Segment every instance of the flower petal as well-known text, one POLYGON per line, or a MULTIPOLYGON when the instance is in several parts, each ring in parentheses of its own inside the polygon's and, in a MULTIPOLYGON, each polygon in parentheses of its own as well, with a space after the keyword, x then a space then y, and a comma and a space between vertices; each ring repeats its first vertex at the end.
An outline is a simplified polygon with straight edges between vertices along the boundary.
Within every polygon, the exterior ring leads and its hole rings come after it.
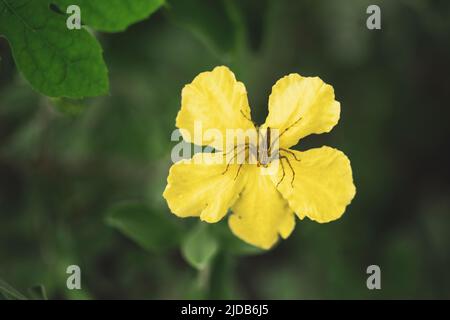
POLYGON ((290 150, 293 154, 285 152, 281 152, 280 160, 284 166, 280 165, 278 177, 272 181, 277 185, 278 183, 278 189, 283 196, 289 203, 290 207, 294 210, 301 220, 306 216, 313 220, 322 223, 331 221, 340 218, 353 198, 356 192, 353 182, 351 165, 349 159, 341 151, 328 147, 324 147, 309 150, 305 152, 290 150), (293 174, 286 160, 282 159, 283 155, 287 157, 295 173, 292 181, 293 174), (282 178, 283 166, 286 177, 282 178))
POLYGON ((216 157, 225 157, 221 154, 203 153, 196 153, 192 159, 188 160, 183 160, 175 164, 171 167, 167 181, 168 183, 164 192, 163 196, 166 200, 171 211, 177 216, 182 217, 199 216, 201 220, 211 223, 217 222, 225 216, 228 210, 236 201, 243 187, 243 175, 239 174, 235 180, 238 164, 231 164, 228 169, 224 159, 219 163, 215 162, 216 157))
POLYGON ((176 120, 176 126, 180 129, 184 139, 188 142, 192 142, 198 144, 211 146, 219 150, 226 150, 222 141, 215 141, 214 137, 204 137, 202 142, 194 141, 197 137, 194 138, 194 126, 196 121, 201 124, 203 131, 210 129, 218 130, 221 133, 224 140, 226 136, 226 129, 255 129, 253 124, 250 119, 250 109, 247 97, 246 89, 243 83, 236 81, 235 75, 225 66, 215 67, 214 71, 200 73, 192 82, 184 87, 182 91, 182 105, 176 120))
POLYGON ((340 115, 340 103, 335 100, 334 91, 333 87, 324 83, 319 77, 303 77, 298 74, 291 74, 282 78, 273 86, 271 94, 269 98, 269 113, 263 126, 265 128, 269 127, 278 129, 280 137, 280 147, 288 148, 296 144, 302 138, 313 133, 318 134, 330 131, 338 122, 340 115))
POLYGON ((270 175, 262 175, 260 169, 255 165, 248 165, 245 170, 246 178, 246 185, 241 195, 238 200, 232 208, 233 213, 229 219, 229 226, 234 234, 245 241, 251 244, 265 249, 269 249, 277 242, 279 233, 283 238, 287 238, 291 233, 295 225, 295 217, 293 212, 277 190, 272 182, 270 175))

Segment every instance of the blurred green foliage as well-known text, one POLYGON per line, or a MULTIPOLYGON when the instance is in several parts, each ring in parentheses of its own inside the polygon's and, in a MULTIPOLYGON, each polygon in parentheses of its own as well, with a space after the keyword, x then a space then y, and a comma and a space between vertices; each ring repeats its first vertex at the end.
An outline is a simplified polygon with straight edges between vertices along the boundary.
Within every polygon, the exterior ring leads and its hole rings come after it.
POLYGON ((447 271, 450 264, 450 179, 449 126, 450 44, 450 7, 448 1, 414 1, 250 0, 242 1, 168 0, 166 5, 146 20, 130 27, 122 33, 96 35, 102 46, 109 71, 110 96, 82 100, 52 99, 34 92, 16 70, 7 41, 0 39, 0 277, 0 294, 6 297, 93 298, 301 298, 450 298, 450 278, 447 271), (307 76, 317 75, 334 86, 337 98, 342 104, 341 122, 330 134, 308 137, 300 142, 300 149, 329 145, 344 151, 352 161, 357 194, 341 220, 327 224, 299 220, 292 236, 267 252, 246 245, 230 233, 225 220, 213 226, 204 224, 195 219, 178 219, 170 213, 161 195, 165 186, 172 145, 170 138, 179 108, 181 89, 199 73, 221 64, 227 64, 246 85, 254 118, 261 124, 267 114, 267 100, 272 85, 281 77, 294 71, 307 76), (382 273, 382 290, 372 292, 366 288, 366 267, 372 264, 380 265, 382 273), (66 290, 66 267, 73 263, 82 268, 82 290, 66 290), (382 14, 382 30, 372 31, 365 28, 368 4, 379 4, 382 14))

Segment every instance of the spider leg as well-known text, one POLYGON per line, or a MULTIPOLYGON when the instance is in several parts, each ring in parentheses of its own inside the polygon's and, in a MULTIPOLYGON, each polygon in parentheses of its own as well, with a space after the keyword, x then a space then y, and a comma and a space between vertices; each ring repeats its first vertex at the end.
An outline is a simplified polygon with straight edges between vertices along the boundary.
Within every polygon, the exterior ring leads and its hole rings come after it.
POLYGON ((224 154, 227 155, 231 153, 231 152, 236 151, 236 148, 244 146, 247 148, 249 147, 249 142, 245 142, 244 144, 235 144, 232 150, 230 150, 226 153, 224 154))
POLYGON ((281 151, 288 153, 292 155, 296 161, 300 162, 301 160, 302 159, 298 159, 295 153, 292 151, 288 149, 282 148, 280 148, 280 152, 281 151))
MULTIPOLYGON (((242 152, 243 151, 245 152, 247 150, 248 146, 246 143, 245 148, 244 148, 240 150, 236 153, 233 156, 227 164, 226 168, 224 172, 222 172, 222 176, 223 175, 229 170, 229 167, 234 160, 234 159, 238 157, 242 152)), ((237 147, 236 145, 235 148, 234 147, 233 152, 237 147)))
POLYGON ((238 146, 239 145, 234 145, 234 148, 226 153, 225 152, 225 156, 226 156, 232 152, 234 152, 238 146))
POLYGON ((296 125, 297 125, 298 121, 299 123, 301 119, 302 121, 302 117, 300 116, 294 123, 282 131, 281 134, 278 135, 271 145, 272 148, 274 144, 274 143, 278 141, 281 137, 284 134, 289 130, 296 125))
POLYGON ((240 112, 244 118, 253 124, 253 121, 246 115, 245 114, 241 108, 240 112))
POLYGON ((236 174, 234 178, 234 180, 236 180, 240 172, 243 165, 244 164, 240 164, 236 174))
MULTIPOLYGON (((223 175, 228 171, 229 167, 229 166, 234 159, 235 157, 235 156, 234 154, 232 160, 231 158, 227 165, 226 170, 221 174, 223 175)), ((225 158, 232 152, 234 153, 235 152, 237 147, 239 146, 237 145, 235 145, 233 149, 229 151, 225 154, 225 158)))
POLYGON ((297 125, 298 121, 299 123, 301 119, 302 121, 302 116, 300 116, 295 122, 284 130, 283 131, 279 136, 280 137, 289 130, 296 125, 297 125))
MULTIPOLYGON (((293 185, 295 178, 295 171, 292 166, 289 159, 285 156, 281 156, 280 158, 280 162, 281 164, 283 159, 286 160, 286 161, 290 168, 292 172, 291 187, 293 188, 294 186, 293 185)), ((279 184, 282 180, 278 183, 279 184)), ((284 176, 283 177, 284 179, 284 176)))
POLYGON ((281 158, 280 157, 280 162, 282 170, 282 176, 280 180, 278 182, 276 186, 277 189, 279 185, 284 179, 285 177, 285 168, 281 158))
MULTIPOLYGON (((237 178, 238 177, 243 165, 245 162, 246 161, 248 161, 248 159, 247 158, 250 157, 250 154, 246 155, 248 154, 245 154, 245 158, 246 158, 245 160, 244 163, 242 163, 240 164, 236 174, 234 178, 235 181, 237 178)), ((245 146, 248 148, 248 145, 245 146)))
MULTIPOLYGON (((278 152, 271 152, 270 150, 270 155, 268 159, 269 162, 271 162, 276 159, 280 159, 279 158, 280 153, 278 152)), ((279 150, 281 150, 280 148, 279 150)))

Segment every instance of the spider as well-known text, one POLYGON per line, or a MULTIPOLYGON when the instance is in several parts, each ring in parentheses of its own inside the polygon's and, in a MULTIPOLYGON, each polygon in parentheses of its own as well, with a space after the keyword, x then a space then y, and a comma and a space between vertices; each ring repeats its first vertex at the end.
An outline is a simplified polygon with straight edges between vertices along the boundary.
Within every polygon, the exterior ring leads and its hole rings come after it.
MULTIPOLYGON (((265 132, 255 125, 257 132, 257 138, 256 149, 253 144, 246 142, 245 144, 235 145, 233 149, 225 154, 228 155, 232 151, 234 155, 228 163, 226 168, 222 174, 223 175, 228 171, 231 164, 238 155, 245 151, 245 161, 239 165, 238 169, 234 178, 236 180, 244 163, 251 156, 256 156, 256 166, 267 168, 272 161, 278 158, 282 169, 282 176, 276 186, 277 188, 284 179, 286 175, 283 159, 287 163, 292 173, 291 186, 293 189, 293 184, 295 177, 295 172, 288 157, 287 158, 286 153, 292 155, 295 160, 300 162, 295 153, 285 148, 274 148, 276 143, 278 143, 281 136, 301 121, 302 116, 291 125, 282 131, 279 135, 277 134, 278 130, 268 127, 265 132), (276 136, 272 142, 273 133, 275 133, 276 136), (240 147, 240 151, 236 152, 237 147, 240 147)), ((252 120, 241 111, 241 113, 244 118, 254 124, 252 120)))

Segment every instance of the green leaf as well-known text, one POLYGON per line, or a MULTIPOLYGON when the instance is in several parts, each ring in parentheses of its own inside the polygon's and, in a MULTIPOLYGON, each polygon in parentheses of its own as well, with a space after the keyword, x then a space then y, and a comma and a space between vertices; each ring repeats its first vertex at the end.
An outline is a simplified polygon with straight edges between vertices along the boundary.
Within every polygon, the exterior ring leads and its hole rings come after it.
POLYGON ((42 285, 37 285, 28 289, 29 296, 34 300, 48 300, 47 294, 44 286, 42 285))
POLYGON ((218 253, 219 247, 218 241, 210 231, 207 224, 201 222, 197 227, 190 232, 184 242, 182 247, 182 251, 183 255, 188 262, 194 267, 199 270, 202 270, 209 266, 213 258, 218 253))
POLYGON ((61 11, 66 12, 67 7, 71 5, 78 5, 81 10, 81 17, 82 23, 88 25, 96 30, 108 32, 114 32, 123 31, 132 24, 145 19, 162 6, 165 0, 80 0, 55 0, 54 3, 60 7, 61 11))
POLYGON ((66 25, 66 17, 51 10, 49 6, 50 0, 0 0, 0 34, 6 37, 12 48, 12 52, 18 68, 37 91, 45 95, 53 97, 63 97, 78 98, 108 94, 109 86, 106 66, 103 60, 101 47, 95 38, 84 29, 78 30, 69 30, 66 25))
POLYGON ((129 202, 120 204, 112 208, 109 213, 106 220, 109 225, 117 229, 147 250, 157 252, 168 248, 178 243, 180 239, 180 228, 170 218, 167 213, 167 216, 153 210, 142 204, 129 202))
POLYGON ((0 298, 2 297, 7 300, 27 300, 27 298, 15 289, 8 284, 2 280, 0 278, 0 298))

